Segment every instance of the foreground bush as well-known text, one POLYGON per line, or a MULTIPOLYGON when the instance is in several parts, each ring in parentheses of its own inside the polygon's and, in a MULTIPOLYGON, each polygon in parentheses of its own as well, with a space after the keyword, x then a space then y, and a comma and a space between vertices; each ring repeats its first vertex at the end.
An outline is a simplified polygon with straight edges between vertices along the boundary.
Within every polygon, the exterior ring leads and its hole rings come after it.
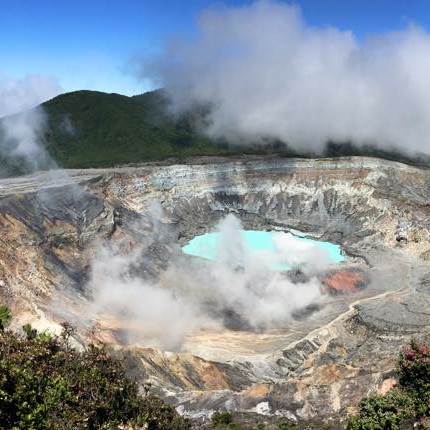
POLYGON ((417 415, 421 417, 430 416, 430 348, 428 345, 420 344, 413 340, 408 347, 404 349, 399 358, 399 383, 414 401, 416 409, 417 415))
POLYGON ((220 411, 216 412, 212 415, 211 420, 212 423, 215 427, 220 426, 228 425, 232 423, 232 418, 231 414, 227 411, 220 411))
POLYGON ((411 421, 415 414, 414 402, 407 394, 400 390, 396 389, 392 389, 384 396, 373 396, 361 401, 359 409, 359 416, 352 419, 348 424, 347 430, 376 430, 381 429, 394 430, 398 430, 411 421))
POLYGON ((10 319, 10 313, 8 307, 0 304, 0 331, 3 331, 7 325, 10 319))
POLYGON ((0 332, 0 429, 68 429, 72 430, 89 429, 116 429, 125 424, 138 428, 171 430, 188 429, 189 425, 170 407, 154 396, 148 395, 143 397, 139 395, 137 385, 125 377, 125 370, 122 364, 108 355, 105 349, 91 346, 83 352, 79 352, 69 347, 66 334, 58 339, 45 334, 39 334, 26 325, 26 336, 20 337, 8 332, 0 332))
POLYGON ((358 416, 351 419, 348 423, 347 430, 387 430, 410 429, 416 423, 415 427, 426 429, 430 428, 429 420, 430 416, 430 346, 413 341, 399 355, 397 372, 399 377, 399 386, 391 390, 384 396, 376 395, 361 401, 358 416))

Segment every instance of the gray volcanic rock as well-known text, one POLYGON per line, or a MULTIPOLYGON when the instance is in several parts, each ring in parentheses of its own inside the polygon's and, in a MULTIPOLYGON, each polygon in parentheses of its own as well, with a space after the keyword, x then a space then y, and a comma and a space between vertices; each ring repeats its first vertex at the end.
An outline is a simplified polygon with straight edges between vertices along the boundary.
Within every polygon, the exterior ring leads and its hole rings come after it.
POLYGON ((100 340, 128 348, 140 361, 142 383, 151 382, 153 389, 189 416, 203 417, 220 408, 268 413, 306 419, 345 416, 363 395, 377 391, 386 377, 391 377, 399 349, 411 337, 428 337, 430 332, 429 230, 430 172, 397 163, 366 158, 299 160, 254 157, 233 159, 194 159, 185 164, 150 164, 139 167, 67 171, 56 176, 50 173, 0 181, 0 297, 12 307, 16 328, 29 321, 37 328, 57 330, 62 319, 78 320, 83 306, 91 302, 91 293, 88 289, 94 257, 102 244, 124 254, 139 251, 142 257, 133 264, 131 275, 149 280, 164 279, 173 255, 178 263, 204 264, 196 258, 180 255, 180 246, 196 235, 210 231, 227 213, 234 213, 248 229, 300 230, 313 237, 339 243, 348 257, 341 270, 357 270, 365 276, 367 286, 354 293, 327 297, 321 306, 299 314, 283 327, 254 331, 242 326, 239 316, 229 313, 230 327, 188 334, 180 351, 162 351, 131 341, 125 334, 131 330, 124 322, 111 319, 89 321, 90 326, 80 327, 77 339, 81 342, 100 340))

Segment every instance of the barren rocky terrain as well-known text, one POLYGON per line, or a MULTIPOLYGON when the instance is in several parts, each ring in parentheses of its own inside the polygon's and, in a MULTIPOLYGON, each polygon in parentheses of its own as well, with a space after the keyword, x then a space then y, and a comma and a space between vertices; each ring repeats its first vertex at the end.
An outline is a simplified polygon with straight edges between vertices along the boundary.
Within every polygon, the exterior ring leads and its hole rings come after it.
POLYGON ((59 324, 66 319, 77 326, 76 342, 102 341, 129 350, 139 363, 136 373, 142 383, 151 383, 152 389, 177 407, 185 415, 202 420, 216 408, 281 415, 302 419, 343 417, 352 410, 362 396, 385 389, 391 385, 398 350, 410 337, 427 337, 430 332, 430 171, 392 162, 368 158, 321 159, 313 160, 246 157, 234 159, 191 159, 186 164, 162 163, 123 168, 54 171, 23 177, 0 180, 0 297, 13 309, 15 329, 28 322, 38 329, 59 330, 59 324), (150 281, 170 282, 166 275, 171 261, 199 264, 194 258, 182 255, 179 247, 194 236, 211 230, 226 213, 233 213, 250 229, 300 230, 308 235, 340 244, 348 259, 328 272, 324 283, 331 290, 317 308, 301 311, 281 327, 253 330, 238 326, 189 331, 178 348, 150 347, 136 337, 123 334, 140 331, 135 322, 107 314, 82 315, 92 299, 88 286, 91 281, 93 261, 101 245, 113 248, 121 255, 133 253, 139 256, 134 275, 150 281))

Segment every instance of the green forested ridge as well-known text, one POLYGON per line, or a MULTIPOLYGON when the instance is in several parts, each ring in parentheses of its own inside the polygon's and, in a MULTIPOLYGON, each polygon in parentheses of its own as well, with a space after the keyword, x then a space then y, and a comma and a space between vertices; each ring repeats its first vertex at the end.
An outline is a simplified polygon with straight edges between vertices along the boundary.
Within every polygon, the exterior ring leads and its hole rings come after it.
POLYGON ((42 105, 49 117, 49 129, 46 139, 47 147, 50 153, 61 166, 73 168, 111 166, 111 165, 164 159, 173 156, 184 156, 198 154, 226 153, 226 148, 218 148, 205 137, 193 130, 191 115, 185 115, 175 121, 167 112, 167 101, 160 90, 133 97, 89 91, 80 91, 62 95, 42 105))
MULTIPOLYGON (((45 102, 42 106, 47 115, 48 126, 45 134, 40 137, 49 154, 60 167, 69 168, 104 167, 116 165, 166 159, 170 157, 183 158, 194 155, 229 155, 242 153, 263 154, 274 153, 284 156, 314 157, 318 155, 333 156, 364 155, 403 161, 414 164, 426 164, 429 160, 422 157, 409 157, 397 151, 380 150, 370 145, 358 147, 350 143, 340 143, 328 142, 324 154, 299 153, 290 149, 285 143, 273 140, 266 144, 246 142, 246 145, 237 145, 238 142, 211 139, 199 131, 199 126, 207 120, 206 113, 209 108, 197 107, 175 118, 168 113, 168 100, 161 89, 132 97, 93 91, 79 91, 63 94, 49 101, 45 102)), ((0 176, 12 176, 28 172, 32 167, 25 159, 18 157, 10 157, 10 150, 5 150, 4 137, 0 136, 0 176)), ((50 167, 49 161, 38 165, 44 168, 50 167)))

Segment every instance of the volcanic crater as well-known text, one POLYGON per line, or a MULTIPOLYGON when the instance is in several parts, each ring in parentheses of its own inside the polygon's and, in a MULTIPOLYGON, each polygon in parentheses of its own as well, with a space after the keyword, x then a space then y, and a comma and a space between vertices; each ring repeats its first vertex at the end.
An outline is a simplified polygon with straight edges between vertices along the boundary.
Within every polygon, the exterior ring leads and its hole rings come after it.
MULTIPOLYGON (((31 176, 0 180, 0 295, 12 309, 15 329, 28 322, 38 329, 60 330, 60 323, 66 320, 77 326, 76 343, 105 342, 129 352, 137 361, 137 376, 142 384, 151 383, 152 389, 192 419, 201 419, 219 409, 282 415, 299 419, 344 417, 363 395, 377 391, 391 378, 398 351, 408 338, 428 337, 430 325, 429 241, 430 221, 430 171, 390 161, 358 157, 313 160, 248 157, 235 158, 196 158, 180 162, 153 163, 140 166, 39 173, 31 176), (200 259, 182 254, 181 247, 195 236, 209 232, 228 214, 234 214, 247 230, 300 231, 310 237, 339 244, 347 259, 317 275, 324 294, 318 303, 291 310, 291 317, 276 325, 249 326, 231 309, 224 309, 227 323, 183 328, 183 335, 176 346, 145 344, 145 333, 152 330, 158 336, 159 327, 142 327, 142 319, 122 308, 122 285, 108 279, 127 263, 126 282, 138 290, 141 282, 179 288, 187 292, 190 268, 203 265, 200 259), (111 309, 95 307, 94 280, 97 273, 115 294, 111 309)), ((181 316, 165 314, 162 321, 174 328, 181 316)), ((288 276, 300 288, 302 273, 292 271, 288 276)), ((150 304, 142 307, 142 313, 150 311, 150 304)), ((193 309, 192 301, 184 311, 193 309)), ((210 295, 204 298, 210 304, 210 295)))

